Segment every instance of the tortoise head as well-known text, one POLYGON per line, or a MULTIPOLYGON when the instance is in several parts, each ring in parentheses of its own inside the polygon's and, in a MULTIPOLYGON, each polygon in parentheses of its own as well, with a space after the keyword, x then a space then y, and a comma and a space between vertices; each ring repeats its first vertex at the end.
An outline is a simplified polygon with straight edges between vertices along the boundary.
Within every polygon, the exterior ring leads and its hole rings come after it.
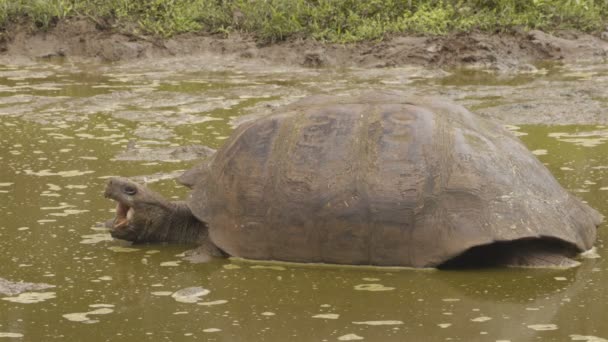
POLYGON ((149 189, 141 185, 126 178, 116 177, 112 177, 108 182, 105 189, 104 196, 117 202, 115 217, 110 225, 112 237, 119 239, 135 242, 171 242, 170 232, 172 219, 178 210, 176 203, 170 202, 165 199, 160 195, 149 189))

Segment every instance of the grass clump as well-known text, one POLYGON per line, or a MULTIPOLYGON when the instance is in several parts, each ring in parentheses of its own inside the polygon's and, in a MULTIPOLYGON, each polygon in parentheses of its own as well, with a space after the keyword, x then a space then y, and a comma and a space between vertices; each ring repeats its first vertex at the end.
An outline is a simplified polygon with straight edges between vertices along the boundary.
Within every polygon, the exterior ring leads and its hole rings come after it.
POLYGON ((144 33, 164 37, 187 32, 246 32, 254 35, 264 42, 273 42, 295 36, 340 43, 379 39, 391 34, 431 34, 436 35, 474 30, 506 30, 516 27, 547 30, 562 29, 574 29, 588 32, 603 29, 608 17, 608 0, 602 0, 144 0, 143 0, 0 0, 0 28, 5 28, 11 22, 25 19, 34 24, 35 28, 44 30, 67 18, 86 16, 98 22, 109 23, 115 28, 134 30, 144 33))

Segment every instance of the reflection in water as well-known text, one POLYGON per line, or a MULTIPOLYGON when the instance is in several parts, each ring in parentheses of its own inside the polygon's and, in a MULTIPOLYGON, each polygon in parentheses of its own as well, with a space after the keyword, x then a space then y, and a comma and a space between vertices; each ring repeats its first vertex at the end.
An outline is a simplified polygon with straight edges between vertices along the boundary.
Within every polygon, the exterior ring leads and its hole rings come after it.
MULTIPOLYGON (((219 147, 237 124, 271 111, 274 107, 311 93, 328 92, 340 95, 359 88, 384 87, 415 91, 408 86, 414 82, 418 93, 447 95, 484 113, 532 108, 539 101, 551 101, 581 89, 592 94, 581 110, 582 114, 603 100, 606 78, 605 73, 583 68, 567 71, 551 66, 539 66, 540 73, 497 78, 487 73, 461 72, 441 79, 442 72, 413 69, 359 70, 228 70, 212 71, 158 62, 150 65, 92 65, 52 64, 0 67, 0 268, 0 278, 56 285, 52 290, 29 290, 25 293, 0 296, 0 337, 21 337, 26 341, 79 340, 98 341, 181 340, 272 341, 485 341, 508 340, 603 341, 608 335, 604 319, 608 301, 605 230, 600 229, 595 258, 583 259, 580 267, 566 270, 502 269, 447 271, 260 263, 237 260, 219 260, 206 264, 192 264, 181 259, 187 247, 164 245, 129 246, 111 239, 105 228, 96 225, 112 216, 113 204, 100 196, 106 178, 113 175, 131 176, 153 183, 149 186, 174 198, 184 198, 188 190, 175 184, 170 177, 196 163, 170 157, 184 145, 219 147), (537 98, 538 88, 550 88, 553 98, 537 98), (140 152, 118 159, 135 148, 140 152), (162 150, 166 155, 149 155, 162 150)), ((510 126, 566 187, 608 215, 608 140, 605 126, 518 126, 510 126)))

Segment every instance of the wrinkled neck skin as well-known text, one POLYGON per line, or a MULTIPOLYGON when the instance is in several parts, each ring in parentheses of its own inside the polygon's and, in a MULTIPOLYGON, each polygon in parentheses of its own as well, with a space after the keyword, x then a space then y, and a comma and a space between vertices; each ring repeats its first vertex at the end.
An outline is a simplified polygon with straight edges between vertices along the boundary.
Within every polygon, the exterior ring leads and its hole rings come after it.
POLYGON ((192 244, 199 243, 207 237, 207 228, 205 224, 194 217, 185 202, 169 202, 164 200, 153 203, 137 203, 125 210, 134 212, 127 214, 127 222, 121 221, 121 216, 117 213, 111 233, 114 238, 130 241, 134 243, 175 243, 192 244))
POLYGON ((134 243, 167 243, 196 244, 202 246, 211 256, 224 256, 223 252, 212 243, 209 237, 207 225, 196 218, 184 201, 169 202, 160 195, 143 186, 124 178, 115 177, 109 180, 104 193, 105 197, 113 199, 117 202, 116 215, 111 224, 111 235, 115 238, 130 241, 134 243))
POLYGON ((147 215, 144 217, 135 217, 131 224, 135 228, 136 238, 132 241, 136 243, 149 242, 161 242, 187 244, 200 244, 204 239, 208 238, 208 230, 206 224, 196 219, 184 201, 166 202, 162 209, 154 212, 155 215, 147 215))

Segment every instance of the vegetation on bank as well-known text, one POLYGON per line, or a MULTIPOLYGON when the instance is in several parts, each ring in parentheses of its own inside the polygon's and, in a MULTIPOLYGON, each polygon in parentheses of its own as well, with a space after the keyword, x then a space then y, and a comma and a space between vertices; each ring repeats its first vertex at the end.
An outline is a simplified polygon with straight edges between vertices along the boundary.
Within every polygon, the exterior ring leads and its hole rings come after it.
POLYGON ((86 17, 103 27, 136 34, 150 34, 165 37, 187 32, 204 32, 215 33, 244 32, 252 34, 262 41, 269 42, 283 40, 289 37, 311 37, 318 40, 340 43, 379 39, 389 34, 428 34, 439 35, 453 32, 506 30, 516 27, 547 30, 562 29, 575 29, 588 32, 603 30, 608 18, 608 0, 361 0, 0 0, 0 29, 6 29, 12 22, 30 22, 34 29, 45 30, 68 18, 86 17))

